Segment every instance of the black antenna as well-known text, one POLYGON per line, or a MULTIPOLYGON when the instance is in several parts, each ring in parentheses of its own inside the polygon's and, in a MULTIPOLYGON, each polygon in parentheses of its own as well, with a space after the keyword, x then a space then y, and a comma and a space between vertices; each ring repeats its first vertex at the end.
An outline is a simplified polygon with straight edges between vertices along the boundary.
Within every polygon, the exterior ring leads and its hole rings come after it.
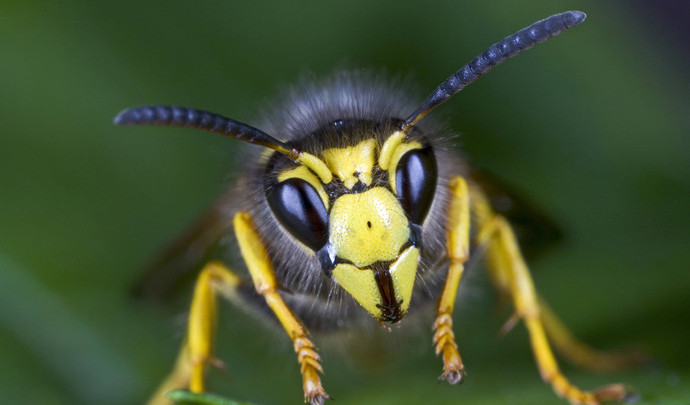
POLYGON ((287 155, 296 160, 299 152, 286 144, 274 138, 260 130, 243 123, 206 111, 176 106, 140 106, 121 111, 114 119, 114 123, 118 125, 154 125, 197 128, 227 136, 246 142, 266 147, 287 155))
POLYGON ((456 72, 435 89, 421 105, 404 122, 402 129, 405 133, 428 113, 436 107, 463 89, 499 64, 529 48, 583 22, 587 15, 580 11, 569 11, 564 13, 553 15, 524 28, 496 43, 490 47, 456 72))

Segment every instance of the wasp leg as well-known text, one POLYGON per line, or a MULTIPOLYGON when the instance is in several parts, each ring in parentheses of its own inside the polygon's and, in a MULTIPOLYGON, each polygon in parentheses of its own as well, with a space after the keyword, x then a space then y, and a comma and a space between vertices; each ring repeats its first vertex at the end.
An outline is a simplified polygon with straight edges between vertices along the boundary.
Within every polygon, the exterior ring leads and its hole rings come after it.
POLYGON ((182 387, 187 387, 194 392, 204 392, 204 374, 207 364, 220 363, 212 357, 213 336, 215 328, 216 312, 216 296, 217 292, 231 293, 238 288, 241 283, 241 279, 229 269, 219 262, 215 261, 207 264, 200 273, 195 286, 194 294, 190 310, 186 340, 181 350, 173 370, 150 400, 149 405, 155 405, 170 404, 164 394, 170 390, 182 387))
POLYGON ((626 399, 626 388, 620 384, 609 385, 592 392, 581 390, 569 382, 559 369, 547 340, 540 306, 530 274, 519 250, 515 235, 505 219, 492 213, 488 205, 478 191, 472 191, 472 202, 475 214, 479 223, 480 230, 477 238, 479 243, 487 246, 487 257, 492 279, 497 285, 499 291, 507 292, 512 299, 516 314, 509 323, 513 324, 520 319, 524 321, 528 330, 535 359, 543 380, 551 385, 556 393, 573 404, 597 404, 607 401, 622 401, 626 399))
POLYGON ((598 350, 577 339, 557 317, 544 301, 540 297, 539 301, 541 318, 547 335, 558 353, 571 363, 577 366, 599 372, 610 372, 641 365, 651 360, 651 356, 643 349, 635 348, 613 352, 598 350))
POLYGON ((303 387, 305 395, 305 401, 313 405, 321 405, 329 397, 322 387, 319 374, 323 372, 315 346, 308 338, 308 332, 295 316, 276 290, 277 284, 272 265, 264 246, 254 228, 250 214, 246 212, 240 212, 234 216, 234 227, 242 255, 245 261, 257 292, 262 295, 284 328, 294 345, 294 349, 297 354, 303 381, 303 387))
POLYGON ((442 354, 443 364, 443 373, 440 378, 454 384, 461 382, 466 374, 455 340, 452 324, 452 317, 458 288, 464 268, 464 263, 468 260, 469 252, 470 206, 467 185, 464 179, 456 177, 449 184, 452 197, 449 208, 447 230, 448 234, 447 247, 450 263, 442 294, 439 301, 437 311, 437 317, 433 325, 434 333, 433 342, 436 346, 435 351, 437 355, 442 354))
MULTIPOLYGON (((193 392, 204 392, 204 379, 205 368, 208 364, 219 363, 212 355, 213 338, 216 318, 216 296, 220 293, 231 298, 242 284, 242 280, 234 273, 220 262, 215 261, 207 264, 201 272, 197 280, 189 316, 187 337, 172 372, 161 385, 148 404, 157 405, 170 404, 163 394, 173 389, 187 386, 193 392)), ((263 296, 293 342, 301 370, 306 401, 313 405, 321 404, 329 397, 323 389, 317 372, 322 372, 318 354, 305 329, 292 313, 276 290, 276 282, 272 266, 262 243, 254 230, 249 213, 241 212, 234 217, 234 227, 243 257, 248 268, 257 292, 263 296)))

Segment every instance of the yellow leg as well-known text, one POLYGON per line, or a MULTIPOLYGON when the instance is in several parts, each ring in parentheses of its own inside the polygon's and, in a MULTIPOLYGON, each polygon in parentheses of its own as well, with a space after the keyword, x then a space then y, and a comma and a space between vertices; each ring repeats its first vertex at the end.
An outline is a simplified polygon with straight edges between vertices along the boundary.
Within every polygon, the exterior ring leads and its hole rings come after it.
POLYGON ((173 370, 159 386, 158 388, 148 401, 147 405, 170 405, 173 403, 164 395, 168 392, 180 388, 188 387, 191 374, 191 365, 188 359, 187 352, 187 346, 184 344, 179 354, 173 370))
POLYGON ((226 292, 235 290, 241 282, 239 277, 221 263, 215 261, 207 264, 201 272, 196 282, 192 304, 190 310, 186 340, 181 350, 172 373, 165 380, 151 399, 148 405, 156 405, 171 404, 163 395, 168 391, 179 388, 187 387, 194 392, 202 392, 204 388, 204 373, 207 365, 218 362, 212 356, 213 337, 215 328, 216 308, 216 294, 220 291, 226 292))
MULTIPOLYGON (((633 349, 616 352, 608 352, 597 350, 577 339, 565 326, 550 309, 542 299, 538 298, 538 305, 540 309, 540 315, 543 326, 549 340, 553 345, 556 351, 572 364, 588 369, 598 371, 613 371, 642 364, 650 360, 650 356, 645 351, 638 349, 633 349)), ((488 274, 491 280, 496 287, 502 300, 510 298, 512 273, 510 259, 505 255, 501 253, 501 247, 497 244, 491 244, 496 227, 495 215, 489 203, 479 189, 471 186, 470 193, 473 213, 481 228, 479 237, 488 247, 486 257, 490 270, 488 274)), ((520 319, 516 312, 506 323, 502 329, 502 333, 509 331, 520 319)))
POLYGON ((576 366, 600 372, 610 372, 640 365, 651 360, 651 356, 642 349, 635 348, 612 352, 598 350, 577 339, 557 317, 544 301, 540 299, 539 301, 541 318, 547 335, 557 352, 564 358, 576 366))
MULTIPOLYGON (((204 376, 207 365, 218 362, 212 355, 216 316, 216 294, 232 295, 241 282, 240 278, 220 262, 211 262, 204 267, 198 278, 190 311, 186 341, 178 357, 175 367, 151 399, 148 405, 161 405, 170 403, 164 396, 165 392, 178 388, 188 387, 193 392, 203 392, 205 388, 204 376)), ((305 329, 292 313, 276 290, 277 284, 271 263, 261 241, 254 230, 250 215, 244 212, 239 212, 234 219, 235 232, 245 261, 257 292, 262 295, 286 331, 293 343, 302 374, 305 401, 313 405, 320 405, 329 397, 323 390, 318 373, 322 371, 318 354, 305 329)))
POLYGON ((470 206, 467 186, 464 179, 457 177, 450 182, 449 186, 452 197, 449 210, 447 230, 448 236, 448 242, 447 246, 450 263, 447 276, 437 310, 437 317, 433 325, 434 333, 433 342, 436 346, 435 353, 442 356, 443 362, 443 373, 440 378, 445 380, 452 384, 462 382, 465 372, 455 339, 452 327, 452 317, 457 291, 464 268, 464 263, 468 260, 469 248, 470 206))
POLYGON ((241 252, 258 293, 262 295, 284 328, 294 345, 294 349, 297 354, 303 381, 303 387, 305 395, 305 401, 313 405, 321 405, 330 396, 324 391, 318 373, 323 372, 318 354, 315 347, 308 337, 308 332, 295 316, 276 290, 277 284, 272 266, 264 246, 254 228, 251 217, 247 212, 239 212, 234 218, 234 225, 241 252))
MULTIPOLYGON (((519 250, 514 233, 505 219, 499 216, 495 215, 484 218, 485 222, 480 222, 480 232, 477 239, 480 244, 488 244, 487 257, 492 274, 492 280, 498 284, 499 289, 507 289, 509 294, 512 298, 515 309, 514 320, 523 319, 529 332, 532 348, 536 362, 543 380, 551 385, 557 394, 574 404, 597 404, 607 401, 623 401, 626 396, 626 388, 620 384, 609 385, 593 392, 583 391, 569 382, 561 372, 558 367, 548 342, 542 320, 543 316, 530 274, 519 250)), ((553 326, 553 322, 548 325, 553 326)))

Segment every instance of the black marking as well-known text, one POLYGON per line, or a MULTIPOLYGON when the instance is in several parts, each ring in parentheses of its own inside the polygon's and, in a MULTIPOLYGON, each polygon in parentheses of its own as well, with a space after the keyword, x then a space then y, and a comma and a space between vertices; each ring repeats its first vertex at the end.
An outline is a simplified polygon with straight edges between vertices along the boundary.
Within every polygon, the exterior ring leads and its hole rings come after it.
POLYGON ((395 290, 389 269, 392 262, 388 261, 389 262, 378 262, 371 266, 374 273, 374 275, 381 298, 381 303, 376 305, 382 311, 380 321, 392 323, 398 322, 404 315, 401 310, 402 300, 397 301, 395 295, 395 290))
POLYGON ((367 190, 371 188, 372 188, 372 186, 368 186, 364 183, 359 180, 358 180, 353 187, 352 186, 351 192, 356 194, 358 193, 362 193, 367 190))

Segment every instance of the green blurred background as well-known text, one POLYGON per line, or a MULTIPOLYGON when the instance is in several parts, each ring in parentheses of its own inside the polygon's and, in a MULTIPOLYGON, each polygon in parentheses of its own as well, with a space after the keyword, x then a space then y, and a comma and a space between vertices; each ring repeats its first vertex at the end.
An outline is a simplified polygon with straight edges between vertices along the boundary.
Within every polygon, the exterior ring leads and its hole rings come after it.
MULTIPOLYGON (((242 121, 255 122, 259 110, 282 89, 308 71, 322 77, 338 67, 368 67, 415 79, 421 99, 442 80, 492 43, 534 21, 570 8, 588 12, 589 19, 581 26, 514 59, 471 86, 433 114, 462 133, 462 150, 478 165, 490 169, 541 206, 564 228, 565 241, 532 263, 537 287, 576 334, 599 348, 643 344, 659 358, 654 367, 603 376, 562 365, 568 376, 586 389, 618 380, 636 386, 644 404, 690 404, 690 294, 690 120, 688 7, 683 2, 515 1, 471 2, 354 1, 290 2, 62 2, 5 0, 0 7, 0 403, 99 404, 141 403, 171 366, 182 336, 186 295, 169 307, 136 302, 127 293, 144 265, 218 196, 242 168, 234 163, 239 144, 218 136, 176 129, 115 128, 110 121, 124 107, 149 103, 181 104, 216 111, 242 121)), ((324 347, 325 385, 340 405, 360 403, 439 403, 506 404, 563 403, 539 379, 522 325, 502 340, 496 332, 508 314, 495 312, 493 294, 482 277, 471 277, 458 310, 458 339, 470 376, 462 388, 436 384, 441 362, 431 353, 429 322, 403 338, 399 330, 381 338, 392 350, 390 363, 371 371, 324 347)), ((229 305, 223 305, 218 354, 228 365, 228 378, 221 372, 210 373, 213 391, 263 404, 301 403, 301 388, 295 359, 287 339, 229 305)), ((315 342, 327 348, 326 337, 315 342)))

